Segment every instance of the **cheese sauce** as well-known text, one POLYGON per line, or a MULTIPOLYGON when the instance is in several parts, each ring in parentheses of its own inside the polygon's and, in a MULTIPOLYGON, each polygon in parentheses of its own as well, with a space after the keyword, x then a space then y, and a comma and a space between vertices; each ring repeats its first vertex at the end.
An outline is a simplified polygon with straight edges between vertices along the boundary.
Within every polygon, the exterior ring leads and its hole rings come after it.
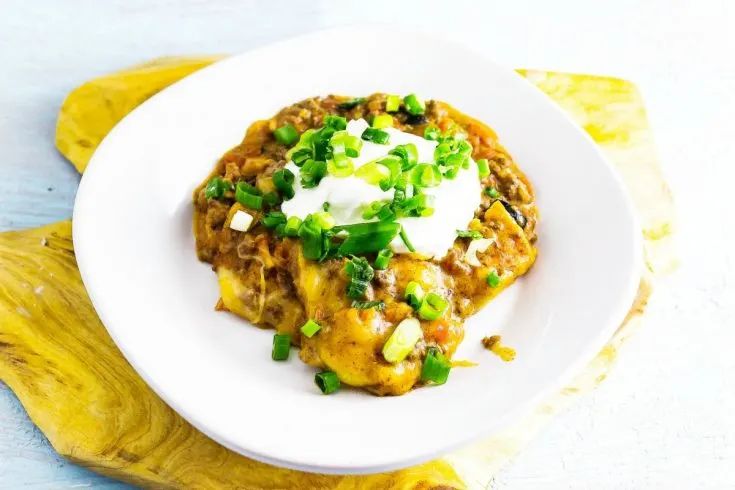
MULTIPOLYGON (((466 229, 481 201, 481 186, 476 163, 472 160, 468 169, 461 169, 454 180, 444 178, 438 186, 423 189, 423 193, 434 197, 434 213, 427 217, 407 217, 398 219, 416 252, 431 258, 442 259, 456 240, 456 231, 466 229)), ((393 190, 383 191, 376 185, 372 185, 353 175, 343 178, 327 175, 314 188, 302 188, 300 181, 300 169, 291 161, 286 166, 295 176, 294 188, 295 197, 282 203, 281 209, 284 214, 305 219, 308 214, 322 211, 324 203, 329 203, 329 212, 339 226, 369 221, 362 218, 363 208, 374 201, 393 199, 393 190)), ((389 144, 385 145, 364 141, 359 156, 352 159, 355 170, 363 165, 387 155, 389 151, 398 145, 412 143, 417 147, 419 163, 433 162, 437 142, 391 128, 384 128, 390 135, 389 144)), ((369 125, 364 119, 351 120, 346 127, 348 133, 359 138, 369 125)), ((400 236, 390 244, 394 253, 409 253, 400 236)))

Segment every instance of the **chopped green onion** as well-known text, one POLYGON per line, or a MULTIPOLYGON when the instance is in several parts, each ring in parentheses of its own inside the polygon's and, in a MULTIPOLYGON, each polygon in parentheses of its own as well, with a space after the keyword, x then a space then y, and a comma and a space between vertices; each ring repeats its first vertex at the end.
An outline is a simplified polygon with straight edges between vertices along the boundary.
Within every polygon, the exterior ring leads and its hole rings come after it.
POLYGON ((275 334, 273 338, 272 355, 272 359, 276 361, 280 361, 287 360, 290 352, 291 338, 291 334, 275 334))
POLYGON ((430 292, 427 293, 418 309, 418 313, 421 318, 427 320, 435 320, 441 316, 446 310, 449 304, 447 300, 435 293, 430 292))
POLYGON ((275 230, 274 231, 276 236, 280 238, 286 237, 285 232, 285 224, 287 223, 283 222, 285 223, 280 223, 275 226, 275 230))
POLYGON ((333 393, 339 390, 340 386, 340 381, 336 373, 329 371, 325 371, 315 374, 315 382, 316 384, 322 392, 325 395, 333 393))
POLYGON ((354 254, 362 254, 379 251, 387 246, 399 232, 401 228, 400 224, 393 222, 370 222, 337 226, 333 228, 335 234, 345 230, 349 235, 339 247, 337 252, 344 256, 354 254))
POLYGON ((396 207, 399 215, 403 216, 418 217, 423 217, 432 215, 433 213, 434 196, 423 194, 417 194, 412 197, 407 199, 404 199, 396 203, 396 207))
POLYGON ((232 185, 229 181, 225 180, 218 176, 216 176, 210 180, 205 188, 205 199, 219 199, 223 197, 225 192, 232 189, 232 185))
POLYGON ((397 363, 403 361, 413 350, 418 341, 423 337, 423 332, 419 321, 414 318, 406 318, 399 323, 383 346, 382 353, 385 360, 391 363, 397 363))
POLYGON ((387 155, 376 162, 389 170, 389 177, 379 183, 381 190, 386 191, 395 185, 402 172, 402 161, 400 157, 393 155, 387 155))
POLYGON ((280 197, 277 193, 273 192, 268 192, 263 195, 263 200, 269 207, 273 207, 280 203, 281 201, 280 197))
POLYGON ((411 178, 411 183, 417 186, 424 187, 434 187, 439 185, 442 180, 442 174, 437 166, 432 164, 422 163, 412 169, 411 178))
POLYGON ((322 230, 327 230, 332 228, 336 225, 335 220, 328 212, 323 211, 321 212, 316 212, 311 215, 314 221, 320 226, 322 230))
POLYGON ((313 337, 322 327, 318 323, 313 320, 309 319, 300 329, 303 334, 304 335, 309 338, 313 337))
POLYGON ((452 145, 448 142, 442 142, 435 148, 434 153, 434 159, 438 162, 442 163, 447 156, 452 153, 452 145))
POLYGON ((374 275, 374 271, 365 258, 353 256, 345 265, 345 271, 349 279, 347 290, 347 296, 352 299, 359 299, 363 298, 368 286, 374 275))
POLYGON ((343 160, 336 154, 333 156, 336 158, 329 159, 327 165, 327 170, 329 174, 339 178, 343 178, 348 177, 354 173, 354 165, 352 160, 345 156, 343 160))
POLYGON ((415 115, 419 115, 424 114, 425 110, 425 103, 413 93, 404 97, 404 103, 406 107, 406 111, 410 114, 415 115))
POLYGON ((399 145, 394 148, 390 150, 389 154, 397 156, 401 158, 402 162, 402 170, 406 171, 410 169, 415 166, 418 162, 418 152, 416 146, 412 143, 407 143, 409 144, 399 145))
POLYGON ((430 140, 434 141, 438 140, 441 135, 441 132, 439 128, 435 126, 427 126, 425 129, 424 133, 424 137, 426 140, 430 140))
POLYGON ((305 162, 313 157, 313 150, 310 148, 301 148, 295 152, 291 155, 291 159, 297 167, 301 167, 305 162))
POLYGON ((244 181, 237 182, 237 190, 240 190, 249 194, 257 195, 258 196, 262 195, 262 191, 256 187, 244 181))
POLYGON ((400 232, 400 236, 407 248, 410 252, 415 252, 415 249, 405 231, 405 229, 401 228, 400 232))
POLYGON ((302 252, 305 258, 312 260, 318 260, 322 257, 324 250, 324 244, 321 227, 316 222, 310 214, 303 222, 299 228, 298 232, 298 236, 302 241, 302 252))
POLYGON ((254 189, 256 189, 243 182, 239 182, 236 188, 236 200, 241 204, 249 208, 258 210, 262 209, 263 203, 263 197, 259 195, 253 194, 247 191, 249 187, 254 189))
POLYGON ((364 140, 373 142, 377 144, 389 144, 390 139, 390 135, 385 131, 381 129, 371 128, 366 128, 360 137, 364 140))
POLYGON ((395 221, 396 215, 392 208, 390 204, 386 204, 377 212, 376 216, 379 221, 386 222, 390 222, 395 221))
POLYGON ((359 156, 363 144, 361 139, 356 136, 350 134, 346 131, 337 131, 331 138, 330 143, 333 148, 333 152, 340 148, 340 152, 344 152, 349 157, 355 157, 359 156))
POLYGON ((300 172, 301 184, 304 188, 311 188, 316 187, 327 172, 327 165, 325 161, 319 161, 308 159, 303 165, 300 172))
POLYGON ((322 208, 325 212, 330 210, 330 204, 329 202, 325 202, 322 204, 322 208))
POLYGON ((381 310, 385 309, 385 303, 379 300, 373 301, 365 301, 353 300, 350 307, 362 310, 374 308, 377 310, 381 310))
POLYGON ((393 117, 388 114, 379 114, 381 115, 376 115, 373 119, 372 123, 372 127, 378 129, 388 128, 393 126, 393 117))
POLYGON ((463 238, 469 238, 473 240, 483 238, 483 236, 480 232, 473 230, 457 230, 457 233, 458 237, 463 238))
POLYGON ((265 214, 261 220, 262 224, 267 228, 274 228, 281 224, 285 224, 287 220, 285 214, 281 212, 277 211, 272 211, 265 214))
POLYGON ((379 270, 383 270, 387 268, 390 261, 393 255, 393 253, 390 249, 386 248, 379 251, 374 262, 374 268, 379 270))
POLYGON ((272 177, 273 183, 280 193, 281 192, 286 200, 289 200, 294 197, 294 191, 293 187, 295 176, 289 169, 282 169, 275 172, 272 177))
POLYGON ((329 156, 330 152, 331 138, 337 131, 334 127, 326 126, 317 131, 312 138, 313 152, 313 159, 320 161, 326 161, 329 156))
POLYGON ((286 152, 286 158, 292 160, 297 166, 301 166, 306 160, 313 157, 313 141, 316 130, 314 129, 307 129, 300 137, 298 143, 286 152))
POLYGON ((481 178, 487 177, 490 173, 490 171, 489 164, 487 159, 478 159, 480 160, 476 160, 476 165, 477 163, 479 176, 481 178))
POLYGON ((278 143, 283 145, 290 146, 297 142, 299 139, 299 135, 295 127, 291 124, 287 124, 277 129, 273 132, 274 136, 278 143))
POLYGON ((338 131, 345 130, 347 125, 347 119, 341 116, 328 114, 324 117, 323 122, 324 126, 332 128, 338 131))
POLYGON ((359 98, 354 98, 348 101, 338 104, 338 108, 344 110, 349 110, 365 102, 366 98, 362 97, 357 97, 359 98))
POLYGON ((299 217, 295 216, 290 216, 287 220, 284 228, 284 232, 285 236, 293 237, 297 237, 300 228, 303 221, 299 217))
POLYGON ((425 382, 431 382, 439 385, 443 384, 447 381, 451 368, 451 363, 447 357, 434 347, 429 348, 422 367, 421 376, 421 380, 425 382))
POLYGON ((388 95, 386 99, 386 112, 396 112, 400 109, 401 99, 398 95, 388 95))
POLYGON ((404 297, 407 303, 415 309, 418 309, 423 301, 425 294, 423 289, 419 283, 414 281, 412 281, 407 284, 404 294, 404 297))
POLYGON ((372 185, 378 185, 382 182, 390 179, 391 173, 389 169, 383 165, 379 165, 377 161, 372 161, 358 168, 355 172, 355 176, 363 180, 372 185))
POLYGON ((498 198, 500 195, 499 191, 495 188, 493 187, 489 187, 485 189, 485 192, 489 197, 494 198, 498 198))
POLYGON ((501 279, 496 270, 492 269, 489 273, 486 279, 488 284, 491 288, 495 288, 499 286, 500 284, 501 279))

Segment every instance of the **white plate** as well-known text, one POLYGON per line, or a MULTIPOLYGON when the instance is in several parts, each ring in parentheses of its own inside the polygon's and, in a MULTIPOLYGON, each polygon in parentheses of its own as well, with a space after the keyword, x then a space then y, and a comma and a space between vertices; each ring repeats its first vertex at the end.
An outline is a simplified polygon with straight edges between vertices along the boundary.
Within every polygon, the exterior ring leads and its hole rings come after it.
POLYGON ((79 188, 74 213, 74 240, 81 274, 98 313, 124 355, 145 380, 172 407, 196 427, 229 448, 265 462, 314 472, 351 473, 382 471, 421 462, 486 435, 524 411, 598 351, 624 317, 636 291, 641 261, 640 231, 620 180, 589 138, 548 99, 519 76, 462 47, 423 35, 368 26, 319 32, 247 52, 201 70, 150 99, 120 122, 97 149, 79 188), (492 126, 536 188, 540 213, 539 258, 530 273, 466 323, 467 335, 455 358, 478 361, 479 367, 454 369, 447 385, 420 389, 401 397, 380 398, 349 389, 324 397, 313 384, 313 370, 302 364, 294 353, 286 364, 270 360, 272 332, 254 328, 237 317, 213 310, 219 292, 213 271, 196 259, 191 227, 191 193, 222 153, 239 142, 249 124, 305 97, 328 93, 363 95, 378 91, 401 94, 413 92, 445 101, 492 126), (481 337, 499 333, 518 353, 516 360, 508 365, 480 347, 481 337))

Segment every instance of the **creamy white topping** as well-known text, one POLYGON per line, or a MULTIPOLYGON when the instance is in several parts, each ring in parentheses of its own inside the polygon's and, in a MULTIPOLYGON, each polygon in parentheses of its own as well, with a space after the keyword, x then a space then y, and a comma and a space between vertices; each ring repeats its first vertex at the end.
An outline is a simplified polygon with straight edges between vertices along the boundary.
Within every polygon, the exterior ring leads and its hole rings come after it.
MULTIPOLYGON (((456 240, 456 230, 466 229, 481 201, 481 187, 476 164, 472 160, 468 169, 461 169, 455 179, 443 179, 439 186, 423 189, 423 193, 434 196, 434 214, 427 217, 407 217, 398 219, 417 253, 438 259, 443 258, 456 240)), ((321 211, 324 203, 329 202, 329 211, 338 225, 369 221, 361 218, 364 207, 374 201, 392 199, 394 190, 382 191, 377 185, 372 185, 353 175, 342 179, 331 175, 325 176, 316 187, 304 189, 300 183, 299 167, 290 161, 286 166, 295 176, 294 188, 295 197, 282 203, 282 212, 288 216, 297 216, 303 220, 309 214, 321 211)), ((385 146, 364 140, 359 156, 352 159, 355 169, 369 162, 387 155, 389 151, 398 145, 412 143, 417 147, 419 162, 433 162, 436 142, 392 128, 384 128, 390 135, 390 143, 385 146)), ((369 125, 364 119, 349 121, 346 132, 359 138, 369 125)), ((390 245, 395 253, 409 253, 409 251, 399 236, 390 245)))

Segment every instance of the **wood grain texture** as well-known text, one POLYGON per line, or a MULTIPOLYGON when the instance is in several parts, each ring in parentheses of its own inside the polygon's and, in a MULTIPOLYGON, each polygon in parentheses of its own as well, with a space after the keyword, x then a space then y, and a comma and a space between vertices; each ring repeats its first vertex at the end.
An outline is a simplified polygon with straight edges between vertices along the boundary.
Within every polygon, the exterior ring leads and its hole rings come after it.
MULTIPOLYGON (((68 221, 38 229, 0 234, 0 378, 15 391, 33 419, 59 453, 97 471, 144 486, 179 488, 416 488, 436 486, 485 487, 494 472, 527 443, 552 416, 603 380, 622 342, 634 331, 651 287, 647 280, 642 283, 639 299, 623 327, 600 354, 565 390, 545 401, 527 417, 492 438, 456 452, 440 460, 389 474, 366 477, 338 477, 307 474, 268 466, 230 452, 199 433, 156 397, 123 359, 94 313, 76 269, 68 221)), ((610 152, 616 165, 639 169, 623 177, 635 179, 639 189, 667 188, 657 172, 655 157, 646 147, 645 116, 634 108, 642 106, 634 86, 622 80, 541 72, 522 72, 543 89, 566 104, 578 100, 576 117, 590 118, 613 100, 631 110, 627 119, 598 117, 599 131, 589 131, 610 152)), ((72 124, 61 124, 56 144, 81 170, 104 133, 96 128, 97 123, 109 129, 127 111, 155 92, 191 70, 178 70, 175 63, 164 62, 158 67, 150 64, 85 84, 87 89, 76 91, 66 100, 62 112, 72 124), (134 102, 119 99, 129 96, 121 79, 136 89, 130 92, 134 102), (146 88, 138 86, 144 79, 146 88)), ((662 193, 664 212, 657 214, 663 222, 670 222, 670 195, 662 193)), ((647 242, 669 236, 670 226, 657 234, 646 228, 647 242)))

